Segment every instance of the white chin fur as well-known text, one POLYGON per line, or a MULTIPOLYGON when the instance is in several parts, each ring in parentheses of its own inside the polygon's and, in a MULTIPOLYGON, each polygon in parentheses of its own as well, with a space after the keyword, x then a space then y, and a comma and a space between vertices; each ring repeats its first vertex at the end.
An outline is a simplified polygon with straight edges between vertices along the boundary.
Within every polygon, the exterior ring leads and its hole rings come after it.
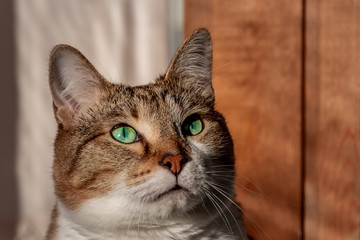
MULTIPOLYGON (((183 215, 201 201, 199 196, 199 186, 193 186, 194 178, 189 169, 185 167, 178 177, 178 184, 188 190, 180 190, 169 192, 176 184, 176 177, 164 168, 159 168, 156 173, 143 183, 137 186, 128 187, 124 185, 120 185, 105 196, 97 198, 90 199, 85 202, 77 209, 73 211, 67 210, 66 207, 60 204, 60 209, 66 218, 71 219, 77 224, 91 228, 112 229, 127 228, 132 225, 153 224, 159 223, 164 219, 168 220, 169 216, 177 218, 177 217, 183 215)), ((188 164, 193 165, 190 161, 188 164)))

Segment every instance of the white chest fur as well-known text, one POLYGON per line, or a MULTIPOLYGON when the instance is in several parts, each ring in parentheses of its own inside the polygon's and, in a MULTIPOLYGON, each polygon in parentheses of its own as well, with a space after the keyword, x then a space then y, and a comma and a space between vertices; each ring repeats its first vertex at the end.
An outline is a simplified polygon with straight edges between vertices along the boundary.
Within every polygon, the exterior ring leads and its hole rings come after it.
POLYGON ((56 220, 57 224, 57 228, 55 232, 53 240, 105 240, 159 240, 164 239, 185 240, 189 239, 204 240, 217 239, 222 240, 245 239, 245 236, 234 235, 228 234, 225 227, 225 230, 220 218, 213 219, 205 224, 193 222, 168 222, 159 224, 153 223, 143 224, 132 224, 115 230, 110 227, 107 229, 103 227, 99 228, 95 226, 90 227, 82 226, 68 217, 72 215, 65 209, 59 206, 58 211, 58 215, 56 220))
POLYGON ((126 227, 115 232, 109 232, 101 231, 99 232, 83 228, 64 218, 60 215, 58 219, 58 228, 55 235, 54 240, 101 240, 105 239, 110 240, 121 240, 125 239, 130 240, 142 240, 146 239, 150 240, 171 239, 181 240, 192 239, 206 240, 217 239, 229 240, 234 238, 214 229, 202 229, 199 227, 193 225, 181 223, 173 223, 166 226, 136 226, 126 227))

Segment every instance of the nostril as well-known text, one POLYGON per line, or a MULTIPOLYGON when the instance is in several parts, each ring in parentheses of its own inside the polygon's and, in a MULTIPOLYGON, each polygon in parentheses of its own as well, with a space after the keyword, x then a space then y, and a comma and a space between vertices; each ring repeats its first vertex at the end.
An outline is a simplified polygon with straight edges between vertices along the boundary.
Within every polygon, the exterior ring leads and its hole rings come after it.
POLYGON ((171 162, 166 162, 164 165, 168 167, 170 170, 172 167, 172 166, 171 162))

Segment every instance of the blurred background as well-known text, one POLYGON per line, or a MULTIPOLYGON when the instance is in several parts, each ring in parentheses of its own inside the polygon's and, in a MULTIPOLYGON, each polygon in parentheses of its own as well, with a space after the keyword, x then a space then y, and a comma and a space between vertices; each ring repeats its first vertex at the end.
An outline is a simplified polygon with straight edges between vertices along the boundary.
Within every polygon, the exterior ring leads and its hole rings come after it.
POLYGON ((0 83, 1 126, 0 159, 0 239, 42 239, 45 233, 54 201, 51 174, 53 143, 56 131, 47 79, 48 56, 52 48, 59 43, 69 44, 79 49, 109 81, 133 85, 145 84, 164 72, 172 56, 184 37, 199 27, 206 27, 211 31, 214 47, 213 81, 216 94, 216 106, 225 115, 235 143, 237 177, 236 182, 237 198, 246 212, 244 218, 249 234, 255 239, 359 239, 360 233, 360 6, 360 0, 274 0, 270 1, 252 0, 78 0, 2 0, 0 4, 1 51, 0 64, 2 77, 0 83))

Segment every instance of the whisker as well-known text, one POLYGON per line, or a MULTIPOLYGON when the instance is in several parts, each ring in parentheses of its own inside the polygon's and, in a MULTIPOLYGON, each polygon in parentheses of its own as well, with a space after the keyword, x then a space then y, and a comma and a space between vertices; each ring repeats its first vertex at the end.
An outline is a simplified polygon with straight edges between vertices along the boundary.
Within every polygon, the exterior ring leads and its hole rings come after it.
POLYGON ((259 191, 265 195, 266 195, 265 193, 259 185, 252 180, 246 176, 237 172, 236 175, 236 177, 240 177, 244 179, 254 185, 259 191))
MULTIPOLYGON (((235 185, 240 187, 249 192, 253 194, 259 194, 259 192, 256 192, 252 190, 247 188, 241 184, 236 182, 236 181, 224 178, 221 179, 221 180, 229 182, 235 184, 235 185)), ((211 174, 211 176, 226 177, 227 177, 229 176, 216 174, 211 174)), ((266 195, 262 193, 260 193, 263 195, 266 195)))
POLYGON ((222 174, 208 174, 212 176, 224 177, 221 179, 227 181, 232 182, 236 185, 244 189, 245 190, 249 191, 251 193, 256 194, 260 194, 265 197, 268 198, 267 194, 255 183, 251 181, 248 178, 247 180, 254 185, 259 192, 254 191, 250 189, 239 183, 235 180, 225 179, 228 178, 232 178, 234 177, 222 174))
POLYGON ((233 63, 234 63, 234 61, 230 61, 226 63, 213 69, 214 73, 217 69, 218 70, 233 63))
POLYGON ((234 165, 213 165, 215 166, 211 166, 211 168, 216 168, 220 167, 221 168, 226 167, 230 167, 234 168, 236 166, 234 165))
POLYGON ((143 208, 143 207, 145 203, 145 201, 142 201, 142 204, 140 208, 142 210, 140 210, 137 222, 138 228, 137 227, 138 231, 139 233, 140 231, 140 221, 142 220, 140 220, 143 210, 142 212, 143 208))
POLYGON ((200 198, 202 202, 202 205, 207 213, 208 213, 209 217, 211 217, 211 214, 206 206, 205 202, 204 201, 203 196, 200 197, 202 198, 200 198))
POLYGON ((232 203, 254 224, 256 230, 261 237, 262 240, 263 238, 261 233, 260 235, 259 229, 265 234, 268 239, 272 239, 271 238, 263 229, 258 223, 237 204, 230 198, 227 196, 226 192, 225 192, 221 189, 215 186, 210 183, 208 184, 212 187, 225 197, 232 203))
MULTIPOLYGON (((240 233, 242 238, 245 239, 241 229, 238 223, 236 218, 235 218, 233 214, 228 207, 219 197, 214 194, 212 195, 216 198, 217 198, 220 203, 222 203, 227 210, 230 214, 236 224, 238 229, 240 233)), ((233 236, 234 238, 234 235, 233 236)))
MULTIPOLYGON (((215 181, 210 181, 210 183, 221 188, 223 188, 229 190, 231 192, 233 192, 234 189, 230 188, 231 187, 224 186, 218 183, 213 182, 215 181)), ((229 196, 231 196, 230 193, 229 196)))
POLYGON ((231 227, 226 216, 220 207, 216 202, 211 195, 211 192, 204 188, 205 192, 205 193, 210 201, 211 201, 215 208, 219 214, 219 215, 222 219, 229 232, 230 232, 232 236, 233 234, 233 232, 231 227))
POLYGON ((210 173, 208 174, 217 173, 233 173, 236 171, 232 170, 228 169, 230 170, 220 171, 207 171, 204 173, 210 173))
MULTIPOLYGON (((129 237, 129 231, 132 221, 133 218, 135 213, 135 210, 133 210, 132 213, 132 215, 131 215, 127 230, 127 234, 129 237)), ((140 201, 138 199, 137 201, 137 205, 139 205, 140 201)))
MULTIPOLYGON (((254 185, 260 192, 264 193, 264 192, 259 185, 246 176, 242 174, 241 175, 238 171, 231 169, 227 170, 233 172, 236 172, 236 177, 240 177, 246 180, 254 185)), ((231 167, 235 168, 235 165, 214 165, 216 166, 212 166, 212 168, 216 168, 231 167)), ((212 171, 208 171, 206 172, 210 172, 212 171)), ((226 169, 225 172, 227 172, 227 171, 226 169)))

